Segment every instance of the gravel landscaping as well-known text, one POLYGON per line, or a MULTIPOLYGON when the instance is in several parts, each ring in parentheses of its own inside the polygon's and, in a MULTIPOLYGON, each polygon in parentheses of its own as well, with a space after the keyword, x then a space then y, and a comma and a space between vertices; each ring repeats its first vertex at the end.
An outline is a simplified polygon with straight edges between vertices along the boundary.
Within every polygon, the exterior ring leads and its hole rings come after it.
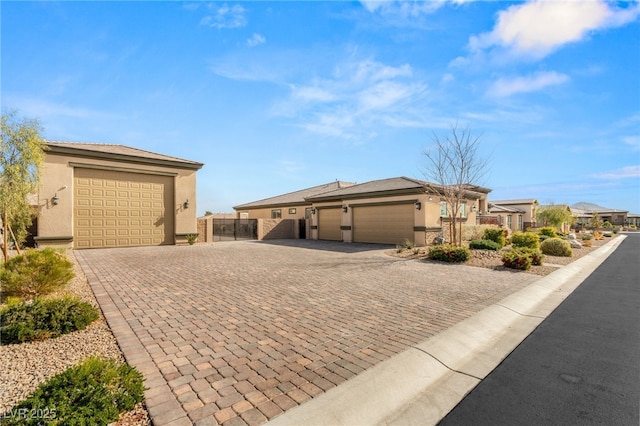
MULTIPOLYGON (((35 390, 39 384, 92 355, 96 355, 124 361, 124 358, 112 333, 102 316, 85 329, 73 332, 53 339, 0 346, 0 390, 0 413, 5 413, 35 390)), ((50 297, 73 295, 99 308, 92 291, 71 250, 68 258, 74 263, 75 277, 65 290, 52 295, 50 297)), ((142 403, 136 409, 123 414, 115 426, 137 426, 150 425, 149 415, 142 403)))

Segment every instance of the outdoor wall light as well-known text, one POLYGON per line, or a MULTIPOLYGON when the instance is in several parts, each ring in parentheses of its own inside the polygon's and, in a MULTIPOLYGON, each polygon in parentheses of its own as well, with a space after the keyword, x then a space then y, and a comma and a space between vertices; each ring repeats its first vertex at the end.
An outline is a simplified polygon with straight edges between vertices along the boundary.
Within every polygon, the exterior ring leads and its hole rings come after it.
POLYGON ((190 205, 188 198, 183 204, 184 209, 188 209, 190 205))
POLYGON ((53 205, 58 205, 59 203, 59 198, 57 194, 58 193, 55 193, 51 200, 53 205))
POLYGON ((428 200, 431 201, 433 200, 431 195, 430 197, 429 195, 428 200))
POLYGON ((475 212, 477 211, 477 207, 475 205, 472 207, 472 211, 475 212))
POLYGON ((417 201, 415 204, 416 211, 417 210, 421 210, 422 205, 420 201, 417 201))
POLYGON ((310 209, 312 215, 315 215, 316 213, 316 209, 312 207, 311 210, 310 209))
POLYGON ((348 206, 343 206, 342 209, 343 212, 346 213, 348 212, 348 206))

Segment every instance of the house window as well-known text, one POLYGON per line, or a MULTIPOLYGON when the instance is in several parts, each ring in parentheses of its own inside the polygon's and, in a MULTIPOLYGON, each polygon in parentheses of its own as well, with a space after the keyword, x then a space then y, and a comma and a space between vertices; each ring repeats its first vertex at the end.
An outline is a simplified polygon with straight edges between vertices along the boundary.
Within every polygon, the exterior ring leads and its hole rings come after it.
POLYGON ((296 208, 289 208, 288 213, 291 215, 295 215, 296 213, 296 208))
POLYGON ((522 215, 518 215, 518 219, 517 217, 518 223, 518 230, 522 231, 523 229, 523 217, 522 215))
POLYGON ((445 201, 441 201, 440 206, 440 216, 442 217, 446 217, 447 215, 447 202, 445 201))
POLYGON ((460 217, 463 218, 467 218, 467 204, 463 202, 460 206, 460 217))
POLYGON ((282 216, 281 209, 273 209, 275 210, 271 210, 271 218, 274 219, 280 219, 282 216))
POLYGON ((512 217, 511 215, 507 215, 507 225, 506 225, 508 229, 511 229, 512 227, 512 217))

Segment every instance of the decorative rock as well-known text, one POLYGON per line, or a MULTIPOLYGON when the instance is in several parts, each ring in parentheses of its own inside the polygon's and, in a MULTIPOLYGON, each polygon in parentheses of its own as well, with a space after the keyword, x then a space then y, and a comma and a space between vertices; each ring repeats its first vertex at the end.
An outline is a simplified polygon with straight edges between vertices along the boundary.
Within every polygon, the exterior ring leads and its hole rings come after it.
POLYGON ((582 248, 582 245, 578 240, 574 239, 569 239, 568 241, 570 244, 572 248, 582 248))

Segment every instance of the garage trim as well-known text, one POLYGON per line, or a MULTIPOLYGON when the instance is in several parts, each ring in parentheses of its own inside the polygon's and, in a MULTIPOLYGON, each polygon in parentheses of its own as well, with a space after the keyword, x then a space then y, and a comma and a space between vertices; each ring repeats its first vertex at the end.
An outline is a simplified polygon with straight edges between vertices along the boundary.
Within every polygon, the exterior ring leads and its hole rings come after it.
POLYGON ((93 164, 83 163, 69 162, 69 166, 76 168, 82 168, 99 170, 114 171, 129 173, 146 174, 152 175, 169 176, 175 177, 178 176, 178 173, 172 172, 156 171, 152 170, 129 168, 110 166, 93 164))

